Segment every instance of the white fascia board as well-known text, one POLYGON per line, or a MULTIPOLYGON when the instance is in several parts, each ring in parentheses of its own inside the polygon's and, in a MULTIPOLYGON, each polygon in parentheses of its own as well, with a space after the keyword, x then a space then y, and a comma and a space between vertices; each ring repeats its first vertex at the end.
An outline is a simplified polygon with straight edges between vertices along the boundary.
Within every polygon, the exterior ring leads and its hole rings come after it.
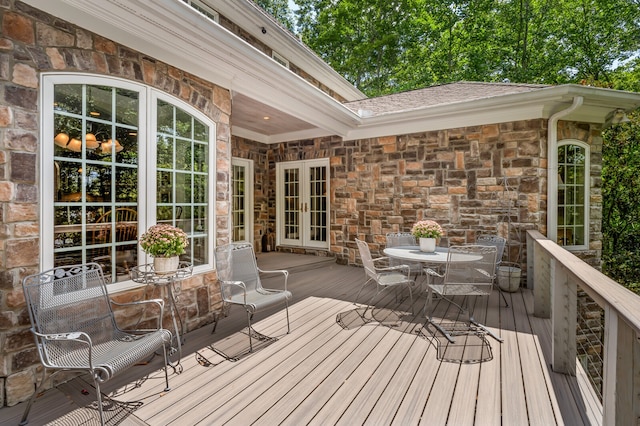
POLYGON ((352 101, 367 98, 367 96, 345 79, 293 34, 286 29, 282 27, 256 5, 246 0, 229 1, 225 0, 212 0, 207 3, 218 12, 242 28, 258 40, 260 40, 308 74, 347 100, 352 101), (261 32, 264 26, 266 34, 261 32))
POLYGON ((26 3, 164 62, 218 85, 238 92, 339 135, 343 135, 360 122, 359 117, 340 103, 219 25, 209 20, 179 0, 165 0, 150 2, 146 0, 26 0, 26 3))
POLYGON ((405 114, 394 114, 364 119, 362 125, 351 131, 344 140, 362 139, 383 136, 398 135, 440 130, 513 121, 524 120, 542 116, 543 112, 543 105, 529 105, 516 108, 485 109, 465 108, 461 106, 458 110, 447 111, 442 108, 437 108, 420 110, 421 114, 413 114, 409 116, 405 114))

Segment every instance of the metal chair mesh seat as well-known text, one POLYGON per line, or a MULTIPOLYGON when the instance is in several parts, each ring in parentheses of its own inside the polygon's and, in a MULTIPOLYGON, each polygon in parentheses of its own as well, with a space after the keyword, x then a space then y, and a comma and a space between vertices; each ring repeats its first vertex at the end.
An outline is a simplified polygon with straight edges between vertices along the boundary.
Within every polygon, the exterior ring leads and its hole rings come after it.
MULTIPOLYGON (((84 371, 90 373, 95 383, 101 422, 104 424, 100 390, 100 383, 105 382, 138 363, 151 359, 157 350, 162 349, 165 357, 165 390, 169 390, 168 375, 166 369, 167 359, 165 345, 171 341, 171 332, 160 327, 163 313, 163 301, 159 299, 131 303, 135 305, 154 304, 158 307, 158 325, 157 329, 125 331, 118 327, 110 301, 101 268, 96 262, 89 264, 60 267, 26 277, 23 281, 23 289, 40 358, 45 369, 39 388, 44 384, 46 370, 67 371, 84 371)), ((33 396, 25 410, 21 424, 25 425, 33 396)))

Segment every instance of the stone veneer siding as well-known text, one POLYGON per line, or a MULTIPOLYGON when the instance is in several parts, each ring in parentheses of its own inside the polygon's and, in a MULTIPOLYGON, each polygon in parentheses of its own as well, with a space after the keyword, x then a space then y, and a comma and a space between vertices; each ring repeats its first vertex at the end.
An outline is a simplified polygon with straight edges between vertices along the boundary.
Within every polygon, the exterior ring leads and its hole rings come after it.
MULTIPOLYGON (((323 158, 330 158, 330 175, 331 183, 330 252, 340 263, 359 264, 354 238, 361 238, 369 242, 373 252, 379 254, 385 245, 385 234, 389 232, 408 231, 416 220, 434 219, 444 226, 448 245, 472 243, 480 233, 496 233, 509 238, 508 254, 504 258, 520 262, 526 274, 525 231, 532 228, 546 234, 547 119, 532 120, 467 127, 422 133, 346 141, 337 136, 269 145, 233 138, 233 156, 255 159, 256 182, 260 181, 255 190, 256 243, 265 222, 270 227, 275 224, 275 162, 323 158), (503 189, 504 177, 513 191, 508 201, 503 189)), ((600 178, 602 138, 599 127, 585 123, 559 122, 559 139, 578 139, 591 145, 591 214, 589 250, 576 253, 597 268, 600 257, 601 182, 600 178)), ((279 246, 278 250, 297 250, 279 246)))
MULTIPOLYGON (((13 405, 33 394, 36 370, 40 368, 21 286, 22 277, 39 271, 39 178, 40 128, 39 73, 45 71, 82 72, 116 76, 157 88, 189 103, 211 118, 217 125, 216 146, 217 164, 210 166, 215 167, 216 185, 217 243, 229 240, 229 157, 231 100, 229 91, 83 29, 15 0, 0 0, 0 20, 2 27, 0 38, 0 323, 0 405, 13 405)), ((214 272, 182 280, 179 306, 187 328, 192 330, 212 321, 215 313, 220 307, 220 297, 214 272)), ((113 295, 119 303, 144 298, 144 289, 138 288, 113 295)), ((135 321, 130 312, 118 311, 117 315, 123 326, 131 325, 135 321)))

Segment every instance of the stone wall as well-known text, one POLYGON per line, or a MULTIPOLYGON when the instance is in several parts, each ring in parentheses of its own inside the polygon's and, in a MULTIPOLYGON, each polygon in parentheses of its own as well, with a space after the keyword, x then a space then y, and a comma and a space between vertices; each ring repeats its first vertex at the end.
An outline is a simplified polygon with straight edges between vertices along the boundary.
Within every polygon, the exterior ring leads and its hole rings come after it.
MULTIPOLYGON (((263 221, 265 210, 269 215, 269 223, 275 223, 275 183, 274 166, 276 162, 323 158, 330 158, 331 193, 330 252, 342 263, 359 263, 355 241, 355 237, 367 240, 374 252, 380 252, 385 246, 385 234, 389 232, 408 231, 418 219, 435 219, 445 228, 446 245, 472 243, 480 233, 496 233, 509 239, 505 260, 521 262, 526 273, 525 231, 532 228, 546 234, 547 182, 547 120, 540 119, 359 140, 344 141, 338 136, 264 146, 260 161, 256 161, 256 176, 268 176, 267 183, 256 189, 256 215, 259 209, 263 221), (505 181, 511 192, 505 192, 505 181)), ((592 145, 591 174, 591 234, 590 249, 577 254, 596 266, 599 260, 601 199, 600 195, 601 141, 599 128, 585 123, 561 122, 559 126, 559 139, 580 139, 592 145)), ((255 153, 260 144, 234 139, 234 155, 245 158, 255 153)), ((278 250, 290 250, 280 246, 278 250)))
MULTIPOLYGON (((229 241, 229 159, 231 98, 228 91, 133 50, 42 12, 16 0, 0 0, 0 20, 2 27, 0 37, 0 328, 0 405, 12 405, 29 397, 34 389, 38 359, 31 334, 21 286, 22 277, 39 271, 39 197, 40 127, 39 73, 44 72, 82 72, 115 76, 151 86, 182 99, 212 118, 217 124, 217 159, 216 242, 229 241)), ((220 306, 219 291, 214 272, 182 281, 179 303, 182 316, 189 331, 211 321, 220 306)), ((143 288, 115 294, 116 300, 122 302, 141 299, 144 295, 143 288)), ((134 320, 127 312, 119 312, 117 316, 129 326, 134 320)))

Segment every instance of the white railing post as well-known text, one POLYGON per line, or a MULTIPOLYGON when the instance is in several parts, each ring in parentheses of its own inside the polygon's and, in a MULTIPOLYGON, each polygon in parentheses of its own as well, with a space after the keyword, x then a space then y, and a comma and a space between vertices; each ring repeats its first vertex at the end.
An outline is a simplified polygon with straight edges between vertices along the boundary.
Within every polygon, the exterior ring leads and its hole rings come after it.
POLYGON ((550 261, 550 275, 552 295, 551 306, 552 304, 552 352, 553 356, 552 367, 555 372, 572 375, 576 374, 576 359, 577 351, 576 336, 577 314, 577 286, 574 280, 570 279, 566 270, 554 257, 550 261))
POLYGON ((534 288, 534 316, 542 318, 551 318, 551 294, 552 288, 551 283, 552 279, 549 267, 550 257, 537 242, 533 246, 532 254, 527 255, 533 259, 533 271, 535 285, 534 288))

